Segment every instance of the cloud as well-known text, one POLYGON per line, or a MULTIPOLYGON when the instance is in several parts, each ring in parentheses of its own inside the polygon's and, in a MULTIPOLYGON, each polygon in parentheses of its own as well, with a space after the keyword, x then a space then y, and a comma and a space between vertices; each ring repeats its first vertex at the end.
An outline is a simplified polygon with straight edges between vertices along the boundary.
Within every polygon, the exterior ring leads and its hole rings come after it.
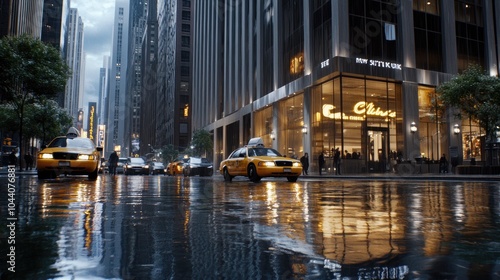
POLYGON ((84 24, 84 51, 86 56, 85 67, 85 87, 82 108, 87 108, 88 102, 97 101, 99 89, 99 79, 100 69, 103 65, 103 57, 110 55, 112 48, 112 39, 114 16, 115 0, 71 0, 71 8, 76 8, 84 24))

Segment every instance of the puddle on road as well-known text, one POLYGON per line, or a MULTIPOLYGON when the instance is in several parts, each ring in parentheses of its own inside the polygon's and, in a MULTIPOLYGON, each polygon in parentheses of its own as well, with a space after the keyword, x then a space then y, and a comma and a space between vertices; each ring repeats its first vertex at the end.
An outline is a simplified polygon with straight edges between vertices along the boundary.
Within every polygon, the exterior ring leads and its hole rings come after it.
POLYGON ((245 181, 225 182, 203 178, 193 178, 154 176, 101 176, 96 183, 82 180, 45 182, 38 187, 37 182, 27 181, 20 202, 20 215, 23 219, 18 241, 25 246, 20 252, 20 259, 37 261, 20 267, 28 278, 86 279, 124 279, 137 278, 160 279, 210 278, 241 279, 277 278, 354 279, 427 279, 468 274, 464 279, 496 279, 500 270, 500 243, 496 239, 500 232, 500 186, 494 183, 460 183, 328 182, 274 182, 265 180, 257 184, 245 181))

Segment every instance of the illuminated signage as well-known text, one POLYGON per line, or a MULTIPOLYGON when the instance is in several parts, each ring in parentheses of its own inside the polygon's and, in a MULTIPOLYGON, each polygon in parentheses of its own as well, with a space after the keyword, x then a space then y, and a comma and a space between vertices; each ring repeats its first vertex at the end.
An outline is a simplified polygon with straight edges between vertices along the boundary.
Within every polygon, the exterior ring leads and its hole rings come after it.
POLYGON ((368 102, 360 101, 353 106, 353 111, 356 115, 352 116, 348 116, 343 113, 339 112, 333 113, 333 111, 336 107, 331 104, 324 104, 322 110, 325 117, 333 119, 341 119, 362 121, 364 120, 364 116, 368 116, 386 118, 396 118, 396 112, 389 110, 383 110, 379 107, 376 107, 373 102, 368 102))
POLYGON ((96 137, 97 132, 96 134, 97 119, 95 114, 96 110, 96 102, 89 102, 89 106, 88 125, 88 138, 90 138, 92 140, 97 144, 96 137))
POLYGON ((397 70, 402 70, 402 65, 399 63, 390 62, 377 60, 368 59, 360 58, 356 58, 356 63, 359 64, 363 64, 368 65, 373 67, 384 68, 392 69, 397 70))

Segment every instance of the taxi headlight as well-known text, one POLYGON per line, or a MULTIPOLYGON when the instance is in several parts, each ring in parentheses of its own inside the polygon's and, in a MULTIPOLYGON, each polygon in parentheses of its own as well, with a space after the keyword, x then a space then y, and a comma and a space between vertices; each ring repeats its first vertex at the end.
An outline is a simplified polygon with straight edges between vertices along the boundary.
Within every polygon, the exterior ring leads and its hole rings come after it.
POLYGON ((258 166, 259 164, 259 166, 270 167, 274 167, 275 165, 275 163, 271 161, 262 161, 264 162, 259 162, 258 166))
POLYGON ((86 155, 82 154, 78 156, 78 160, 93 160, 94 158, 94 156, 92 155, 86 155))
POLYGON ((40 153, 39 156, 40 159, 53 159, 53 155, 48 153, 40 153))
POLYGON ((149 165, 145 165, 144 168, 149 168, 149 165))
POLYGON ((300 167, 303 165, 299 162, 294 162, 293 165, 293 167, 300 167))

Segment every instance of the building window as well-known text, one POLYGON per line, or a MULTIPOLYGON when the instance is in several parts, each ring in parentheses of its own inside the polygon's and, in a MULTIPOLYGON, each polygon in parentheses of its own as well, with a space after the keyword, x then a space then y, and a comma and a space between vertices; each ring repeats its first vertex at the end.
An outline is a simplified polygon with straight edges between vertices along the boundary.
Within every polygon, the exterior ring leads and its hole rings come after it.
POLYGON ((262 89, 263 95, 267 94, 275 89, 274 80, 274 66, 273 62, 274 42, 273 44, 274 37, 273 30, 274 20, 273 1, 265 1, 265 4, 263 12, 263 17, 264 21, 263 24, 262 45, 263 49, 262 62, 263 67, 262 76, 262 89))
POLYGON ((485 47, 484 38, 483 15, 483 0, 455 0, 455 12, 456 24, 457 44, 458 66, 459 73, 465 70, 472 64, 476 64, 485 67, 485 47))
POLYGON ((303 1, 295 0, 285 0, 283 3, 283 18, 282 29, 283 39, 283 57, 282 55, 283 63, 283 84, 286 84, 302 76, 304 72, 304 52, 303 54, 304 44, 303 9, 303 1))
POLYGON ((352 56, 361 56, 373 59, 380 59, 392 61, 396 61, 398 56, 397 39, 397 18, 398 8, 396 2, 392 1, 370 0, 349 0, 350 51, 352 56))
POLYGON ((181 61, 184 62, 189 62, 190 60, 190 52, 188 51, 181 51, 181 61))
POLYGON ((186 47, 189 48, 190 46, 190 37, 188 36, 182 36, 181 40, 182 44, 182 47, 186 47))
POLYGON ((421 156, 430 160, 439 160, 441 156, 447 149, 448 143, 444 139, 442 133, 447 130, 444 115, 444 110, 441 104, 437 103, 436 93, 434 88, 426 87, 419 87, 418 92, 419 118, 419 126, 418 128, 421 156))
POLYGON ((319 65, 319 64, 332 56, 332 41, 331 18, 331 0, 321 0, 319 1, 311 1, 312 9, 312 48, 313 66, 319 65))
POLYGON ((436 71, 443 71, 442 33, 441 32, 441 19, 439 11, 439 6, 437 1, 432 1, 414 0, 414 13, 414 25, 415 47, 417 68, 436 71))

